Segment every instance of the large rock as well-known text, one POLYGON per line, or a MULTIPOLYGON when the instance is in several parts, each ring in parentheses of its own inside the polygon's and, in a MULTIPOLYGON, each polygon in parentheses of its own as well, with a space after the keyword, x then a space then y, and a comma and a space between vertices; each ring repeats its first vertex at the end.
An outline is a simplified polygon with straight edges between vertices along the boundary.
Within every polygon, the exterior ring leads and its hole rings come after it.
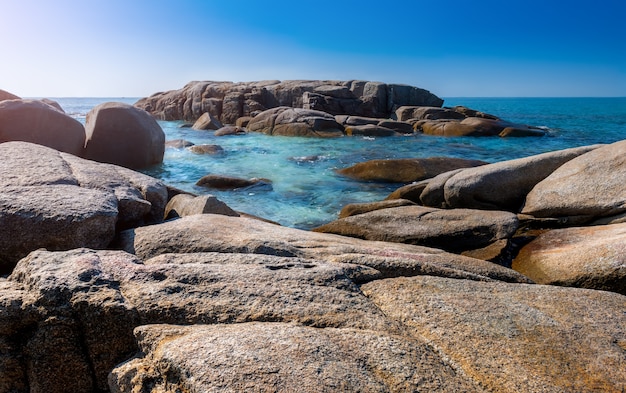
POLYGON ((124 168, 89 161, 42 146, 23 142, 7 142, 0 145, 0 195, 0 275, 9 272, 18 260, 33 250, 44 247, 53 250, 65 250, 79 247, 106 248, 113 239, 116 230, 151 223, 162 222, 167 196, 167 189, 160 181, 124 168))
POLYGON ((21 141, 34 143, 50 147, 57 150, 80 156, 83 152, 85 141, 85 130, 82 124, 68 115, 41 101, 35 100, 8 100, 0 102, 0 142, 15 141, 21 141))
POLYGON ((460 168, 465 168, 479 166, 487 163, 481 161, 447 157, 430 157, 428 158, 402 159, 372 160, 364 162, 358 163, 350 167, 338 170, 337 173, 355 179, 363 181, 387 182, 396 183, 406 183, 418 181, 436 176, 441 173, 460 168))
POLYGON ((349 329, 317 329, 280 323, 246 323, 248 324, 182 327, 169 325, 142 326, 135 331, 141 351, 137 358, 116 368, 109 379, 112 393, 129 393, 139 391, 194 391, 199 392, 220 391, 349 392, 407 392, 412 391, 435 392, 476 392, 482 390, 467 377, 459 374, 424 342, 387 333, 349 329))
POLYGON ((185 216, 197 214, 219 214, 237 217, 240 215, 213 195, 205 195, 197 196, 185 194, 178 194, 171 199, 166 206, 164 214, 165 218, 185 217, 185 216))
POLYGON ((338 124, 332 115, 319 111, 295 108, 283 107, 278 107, 261 113, 254 117, 249 123, 247 129, 253 132, 260 132, 270 135, 294 136, 317 137, 338 137, 343 135, 343 127, 338 124))
POLYGON ((149 113, 127 104, 110 102, 98 105, 87 114, 85 125, 86 136, 84 158, 96 161, 115 164, 133 169, 145 168, 162 162, 165 148, 165 134, 154 118, 149 113))
POLYGON ((412 206, 416 204, 410 200, 402 199, 390 199, 388 200, 380 201, 376 202, 362 203, 349 204, 343 207, 339 214, 339 218, 343 218, 361 214, 373 211, 404 206, 412 206))
POLYGON ((422 193, 422 202, 432 207, 441 207, 442 202, 448 207, 455 208, 468 208, 511 211, 518 212, 521 208, 527 195, 535 185, 547 177, 560 166, 572 159, 599 147, 599 145, 594 145, 551 152, 513 160, 509 160, 473 168, 464 169, 446 179, 443 173, 443 182, 432 181, 422 193), (443 191, 443 201, 435 195, 441 196, 443 191))
POLYGON ((18 96, 4 90, 0 89, 0 103, 1 101, 10 100, 17 100, 22 98, 18 96))
MULTIPOLYGON (((398 325, 391 322, 362 294, 355 282, 366 282, 380 275, 376 270, 356 265, 330 263, 318 260, 224 253, 178 255, 168 254, 143 263, 132 255, 118 251, 98 251, 78 249, 64 252, 35 251, 19 263, 9 279, 28 293, 41 308, 42 315, 27 334, 18 335, 16 345, 22 359, 21 369, 28 379, 28 386, 35 386, 48 392, 81 392, 106 391, 108 373, 119 363, 130 358, 136 350, 132 332, 135 327, 146 324, 167 323, 178 325, 240 323, 255 321, 292 323, 320 328, 328 327, 362 329, 398 333, 398 325)), ((25 323, 18 318, 14 325, 25 323)), ((12 313, 20 316, 20 310, 12 313)))
POLYGON ((513 262, 513 268, 541 284, 545 284, 578 287, 612 291, 626 295, 626 223, 602 226, 553 230, 542 234, 521 249, 518 255, 513 262))
POLYGON ((555 392, 622 392, 626 384, 626 336, 624 328, 626 324, 626 297, 610 292, 536 285, 489 283, 424 276, 373 281, 362 286, 362 290, 391 318, 397 319, 417 338, 426 339, 435 350, 457 367, 458 373, 469 376, 487 392, 555 392))
POLYGON ((427 91, 412 86, 363 81, 331 81, 311 80, 243 82, 239 83, 205 81, 191 82, 179 90, 158 93, 138 101, 135 105, 151 113, 157 118, 164 120, 181 120, 194 121, 207 112, 226 124, 234 124, 239 117, 253 116, 263 111, 281 106, 321 111, 335 115, 344 114, 377 118, 389 118, 397 108, 403 105, 418 105, 441 106, 444 101, 427 91))
POLYGON ((197 186, 220 190, 232 190, 253 187, 271 186, 271 181, 267 179, 256 178, 246 179, 235 177, 209 174, 204 176, 196 182, 197 186))
POLYGON ((601 217, 617 215, 626 212, 626 141, 620 141, 588 152, 574 159, 557 169, 538 184, 529 192, 522 212, 538 217, 578 216, 601 217))
POLYGON ((452 137, 467 136, 479 137, 484 136, 499 136, 503 137, 510 136, 542 136, 546 135, 545 130, 530 126, 508 122, 503 120, 481 117, 469 117, 459 120, 444 117, 439 119, 431 120, 424 120, 417 122, 414 126, 416 130, 421 132, 426 135, 431 135, 452 137))
POLYGON ((508 212, 486 211, 480 211, 465 209, 437 209, 419 206, 403 206, 372 211, 353 216, 342 218, 314 229, 315 232, 331 233, 363 239, 413 244, 443 249, 448 251, 457 252, 464 250, 480 248, 498 240, 507 238, 513 235, 517 229, 518 223, 516 215, 508 212))
POLYGON ((144 259, 168 253, 194 253, 198 252, 247 253, 329 260, 337 262, 362 264, 377 269, 385 278, 401 275, 430 274, 484 280, 493 279, 516 282, 531 282, 526 277, 509 269, 487 262, 447 253, 441 250, 405 244, 368 241, 329 234, 317 233, 284 227, 252 219, 210 214, 189 216, 162 224, 147 226, 121 232, 119 247, 144 259))
POLYGON ((196 120, 196 121, 192 126, 193 129, 198 130, 217 130, 223 127, 223 125, 221 122, 208 112, 206 112, 196 120))

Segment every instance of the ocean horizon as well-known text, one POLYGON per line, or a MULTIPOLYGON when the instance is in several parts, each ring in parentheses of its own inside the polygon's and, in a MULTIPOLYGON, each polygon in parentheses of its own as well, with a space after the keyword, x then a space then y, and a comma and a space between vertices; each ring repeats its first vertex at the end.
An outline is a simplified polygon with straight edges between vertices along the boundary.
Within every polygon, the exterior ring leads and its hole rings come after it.
MULTIPOLYGON (((166 135, 166 140, 184 139, 193 143, 219 145, 225 150, 220 155, 197 155, 185 149, 166 148, 163 163, 142 171, 174 187, 196 194, 213 194, 234 209, 275 221, 287 226, 308 229, 336 219, 339 211, 347 204, 381 200, 403 184, 371 183, 354 181, 336 174, 335 170, 373 159, 454 157, 496 162, 579 146, 615 142, 626 138, 626 97, 443 97, 445 106, 461 105, 495 115, 505 120, 540 127, 548 132, 544 137, 509 138, 491 137, 442 137, 419 135, 396 137, 347 137, 328 139, 270 136, 253 132, 245 135, 217 137, 210 131, 199 131, 180 127, 183 121, 158 121, 166 135), (246 178, 265 178, 271 180, 271 186, 230 191, 212 190, 196 186, 196 181, 208 174, 224 175, 246 178)), ((46 97, 57 101, 69 115, 83 121, 90 109, 103 102, 115 101, 133 104, 142 97, 46 97)))

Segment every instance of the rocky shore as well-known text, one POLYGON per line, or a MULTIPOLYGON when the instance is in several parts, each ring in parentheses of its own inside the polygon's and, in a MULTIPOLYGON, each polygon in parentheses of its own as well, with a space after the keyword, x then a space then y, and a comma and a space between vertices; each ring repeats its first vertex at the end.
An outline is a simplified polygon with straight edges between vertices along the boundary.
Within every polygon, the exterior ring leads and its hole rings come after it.
MULTIPOLYGON (((624 392, 626 380, 626 141, 575 148, 491 164, 438 157, 422 160, 362 163, 343 174, 356 179, 408 183, 383 201, 347 206, 339 219, 310 231, 289 228, 234 210, 211 195, 193 196, 133 170, 136 149, 163 148, 164 140, 156 130, 129 150, 122 147, 127 136, 155 129, 143 109, 124 107, 108 115, 111 104, 95 109, 82 129, 49 103, 21 99, 0 90, 0 270, 0 392, 157 392, 257 391, 308 392, 624 392), (52 138, 31 119, 45 119, 52 138), (95 144, 90 153, 84 148, 89 139, 95 144), (30 115, 13 115, 15 107, 30 115)), ((289 97, 282 83, 231 84, 221 101, 210 95, 222 84, 197 81, 181 91, 203 96, 202 100, 181 104, 182 92, 161 93, 142 101, 155 113, 207 114, 208 123, 236 123, 246 112, 225 116, 224 108, 242 105, 261 111, 242 128, 257 124, 303 124, 316 133, 335 129, 346 136, 347 124, 381 116, 374 128, 384 121, 407 122, 405 117, 456 116, 459 124, 469 118, 498 123, 502 120, 460 108, 433 110, 434 98, 411 104, 388 99, 401 95, 393 85, 358 83, 331 85, 324 81, 291 98, 291 108, 253 106, 248 89, 256 85, 258 97, 289 97), (312 121, 297 101, 304 96, 347 109, 354 93, 363 113, 327 113, 312 121), (223 108, 218 114, 206 110, 208 102, 223 108), (387 96, 383 109, 374 91, 387 96), (155 107, 170 100, 168 112, 155 107)))

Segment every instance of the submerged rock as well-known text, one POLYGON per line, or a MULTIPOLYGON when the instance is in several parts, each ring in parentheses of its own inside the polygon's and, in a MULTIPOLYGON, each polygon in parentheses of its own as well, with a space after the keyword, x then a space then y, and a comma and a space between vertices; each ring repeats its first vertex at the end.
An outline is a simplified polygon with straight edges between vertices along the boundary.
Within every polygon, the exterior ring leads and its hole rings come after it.
POLYGON ((268 186, 271 187, 271 181, 267 179, 256 178, 246 179, 234 177, 218 175, 206 175, 196 182, 197 186, 221 190, 232 190, 253 187, 264 187, 268 186))
POLYGON ((189 141, 182 139, 173 139, 175 140, 170 140, 165 142, 165 146, 166 148, 170 148, 181 149, 189 147, 196 145, 195 144, 189 141))
POLYGON ((224 150, 221 146, 212 144, 202 144, 200 145, 194 145, 189 147, 188 150, 196 154, 203 154, 214 155, 223 154, 224 150))

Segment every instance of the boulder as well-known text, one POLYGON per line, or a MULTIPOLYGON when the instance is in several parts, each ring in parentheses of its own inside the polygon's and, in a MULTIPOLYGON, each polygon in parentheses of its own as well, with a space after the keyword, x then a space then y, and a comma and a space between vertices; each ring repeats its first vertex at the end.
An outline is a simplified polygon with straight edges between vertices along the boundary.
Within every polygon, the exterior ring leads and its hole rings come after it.
POLYGON ((376 202, 350 204, 343 207, 339 215, 339 218, 343 218, 378 210, 396 207, 405 206, 411 206, 416 204, 410 200, 400 199, 394 199, 392 200, 388 200, 376 202))
POLYGON ((10 100, 17 100, 21 99, 20 97, 13 94, 4 90, 0 89, 0 103, 1 101, 10 100))
POLYGON ((79 156, 83 154, 83 150, 85 143, 85 129, 81 123, 53 107, 39 100, 8 100, 0 102, 0 142, 19 141, 34 143, 79 156))
POLYGON ((559 167, 571 159, 595 149, 599 146, 594 145, 545 153, 528 157, 495 163, 474 168, 464 169, 446 179, 446 175, 442 175, 441 181, 431 181, 422 194, 422 202, 426 205, 439 208, 440 196, 443 188, 445 207, 456 208, 502 210, 518 212, 522 206, 527 195, 535 185, 547 177, 559 167), (430 193, 436 194, 431 198, 430 193))
POLYGON ((486 392, 621 392, 626 384, 626 365, 624 361, 626 316, 625 309, 626 297, 610 292, 539 285, 493 283, 420 276, 372 281, 362 286, 363 292, 379 306, 387 316, 401 322, 414 337, 426 340, 439 353, 456 366, 459 374, 469 376, 486 392))
POLYGON ((116 230, 151 223, 162 221, 167 195, 166 187, 157 180, 124 168, 89 161, 42 146, 23 142, 7 142, 0 145, 0 195, 0 275, 11 271, 16 262, 33 250, 44 247, 53 250, 65 250, 79 247, 106 248, 114 237, 116 230))
POLYGON ((244 128, 248 126, 249 122, 251 121, 254 116, 245 116, 238 118, 235 123, 235 126, 238 127, 244 128))
POLYGON ((398 183, 406 183, 418 181, 430 178, 445 172, 460 168, 465 168, 478 166, 487 164, 483 161, 446 157, 431 157, 427 158, 403 159, 372 160, 356 164, 350 167, 338 170, 337 173, 361 181, 368 181, 398 183))
MULTIPOLYGON (((439 174, 431 179, 425 184, 417 201, 414 202, 422 205, 437 208, 448 208, 448 206, 445 197, 445 186, 446 182, 457 174, 461 173, 465 169, 461 168, 439 174)), ((417 187, 415 191, 420 190, 417 187)))
POLYGON ((162 162, 165 148, 165 134, 154 118, 144 111, 127 104, 110 102, 101 104, 92 109, 86 116, 85 127, 86 136, 85 149, 83 157, 91 160, 118 165, 133 169, 145 168, 162 162))
POLYGON ((135 105, 149 112, 158 119, 167 120, 181 120, 194 121, 207 112, 224 123, 235 123, 239 117, 254 116, 266 110, 282 106, 327 112, 333 115, 345 114, 375 118, 389 118, 396 109, 403 105, 419 105, 440 106, 444 103, 440 98, 425 90, 416 87, 367 81, 339 81, 303 80, 281 81, 244 82, 239 83, 204 81, 190 82, 181 89, 158 93, 138 101, 135 105))
POLYGON ((546 136, 546 131, 540 128, 532 127, 528 127, 510 126, 512 127, 507 127, 502 130, 498 135, 501 137, 522 137, 541 136, 546 136))
POLYGON ((536 185, 528 194, 522 212, 538 217, 584 216, 593 217, 606 217, 620 214, 626 211, 626 141, 621 141, 592 150, 573 159, 555 170, 536 185))
POLYGON ((617 292, 626 295, 626 224, 616 224, 611 225, 577 228, 571 228, 552 230, 542 234, 521 249, 512 266, 516 270, 541 284, 567 286, 587 288, 617 292))
POLYGON ((178 194, 169 201, 165 209, 164 216, 167 219, 178 217, 183 217, 195 214, 219 214, 237 217, 240 215, 224 203, 212 195, 206 195, 196 196, 185 194, 178 194))
POLYGON ((44 98, 40 100, 40 101, 50 106, 63 113, 66 113, 58 102, 47 98, 44 98))
POLYGON ((367 124, 368 125, 352 126, 346 126, 344 129, 345 135, 350 136, 363 136, 380 137, 395 136, 399 134, 396 131, 389 128, 383 127, 377 125, 367 124))
POLYGON ((378 270, 383 277, 420 274, 430 274, 481 280, 499 280, 515 282, 531 282, 526 277, 512 270, 487 262, 447 253, 441 250, 399 243, 377 242, 288 228, 253 219, 210 214, 188 216, 161 224, 130 229, 121 233, 119 239, 119 248, 145 259, 168 253, 194 253, 201 252, 238 253, 247 253, 307 258, 337 262, 364 265, 378 270))
POLYGON ((434 107, 428 106, 402 106, 395 111, 396 118, 400 121, 407 121, 412 119, 423 120, 455 119, 460 120, 467 118, 463 113, 460 113, 449 108, 434 107))
POLYGON ((168 148, 183 149, 189 147, 196 145, 195 144, 189 141, 182 139, 173 139, 175 140, 170 140, 165 142, 165 147, 168 148))
POLYGON ((398 133, 405 134, 413 134, 414 130, 412 124, 406 122, 389 120, 383 120, 378 123, 378 126, 391 129, 398 133))
POLYGON ((109 379, 111 391, 115 393, 129 393, 137 391, 256 391, 315 392, 395 392, 406 391, 451 392, 475 392, 480 390, 468 377, 457 373, 451 365, 422 341, 382 332, 335 328, 318 329, 281 323, 245 323, 247 324, 198 326, 187 327, 168 325, 141 326, 135 330, 140 349, 137 358, 114 369, 109 379))
POLYGON ((257 186, 271 186, 271 181, 267 179, 256 178, 246 179, 234 177, 218 175, 206 175, 196 182, 197 186, 220 190, 232 190, 257 186))
POLYGON ((431 179, 428 179, 416 182, 400 187, 387 196, 385 200, 403 199, 408 200, 414 203, 421 205, 420 196, 425 188, 427 187, 431 179))
POLYGON ((295 136, 318 137, 338 137, 343 135, 343 127, 338 124, 332 115, 319 111, 285 107, 279 107, 262 112, 254 117, 249 123, 247 129, 253 132, 260 132, 270 135, 295 136))
POLYGON ((547 135, 545 131, 535 127, 512 123, 503 120, 480 117, 467 117, 460 121, 447 119, 441 120, 427 120, 414 124, 415 129, 427 135, 447 136, 451 137, 460 136, 472 136, 476 137, 483 136, 542 136, 547 135), (506 133, 503 131, 509 129, 506 133))
POLYGON ((195 145, 188 147, 188 150, 196 154, 201 154, 216 155, 223 154, 224 150, 221 146, 212 144, 202 144, 200 145, 195 145))
POLYGON ((238 126, 226 126, 220 128, 214 132, 214 136, 238 135, 244 134, 246 133, 244 129, 242 127, 238 126))
POLYGON ((313 229, 314 232, 331 233, 363 239, 421 245, 456 252, 483 247, 495 241, 513 236, 519 224, 516 215, 508 212, 486 211, 480 211, 465 209, 444 210, 417 206, 402 206, 378 210, 340 219, 313 229))
POLYGON ((223 127, 222 123, 212 115, 208 111, 198 118, 191 128, 198 130, 217 130, 223 127))

